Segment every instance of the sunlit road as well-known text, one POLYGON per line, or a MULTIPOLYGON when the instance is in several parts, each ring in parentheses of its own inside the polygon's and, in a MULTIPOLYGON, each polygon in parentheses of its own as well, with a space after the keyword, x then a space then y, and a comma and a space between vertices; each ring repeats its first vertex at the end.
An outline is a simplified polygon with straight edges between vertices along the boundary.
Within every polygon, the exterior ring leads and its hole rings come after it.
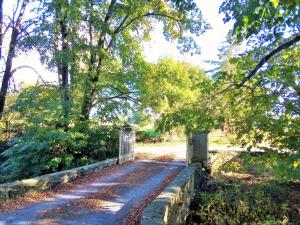
POLYGON ((0 225, 49 224, 70 224, 105 225, 128 224, 126 221, 124 222, 125 217, 130 214, 131 210, 148 196, 161 186, 168 176, 178 173, 184 166, 184 162, 180 161, 172 162, 162 162, 147 160, 138 160, 127 166, 121 167, 118 171, 83 185, 78 185, 71 191, 60 193, 48 200, 43 200, 37 203, 31 204, 10 213, 0 214, 0 225))

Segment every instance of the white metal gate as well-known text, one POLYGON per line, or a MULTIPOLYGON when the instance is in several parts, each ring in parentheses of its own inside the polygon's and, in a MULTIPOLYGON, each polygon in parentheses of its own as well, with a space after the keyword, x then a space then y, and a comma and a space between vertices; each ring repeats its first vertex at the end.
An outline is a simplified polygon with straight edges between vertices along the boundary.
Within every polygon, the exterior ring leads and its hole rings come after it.
POLYGON ((125 162, 127 161, 134 160, 135 155, 134 151, 135 139, 135 131, 133 127, 129 125, 126 125, 121 128, 119 138, 119 162, 120 164, 125 162))

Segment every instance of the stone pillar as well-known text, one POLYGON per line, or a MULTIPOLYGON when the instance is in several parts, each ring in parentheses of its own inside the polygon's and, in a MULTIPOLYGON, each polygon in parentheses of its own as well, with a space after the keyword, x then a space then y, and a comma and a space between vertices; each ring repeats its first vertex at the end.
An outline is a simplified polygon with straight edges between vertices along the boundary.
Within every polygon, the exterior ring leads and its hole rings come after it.
POLYGON ((187 166, 191 165, 192 161, 191 162, 193 152, 192 137, 192 135, 187 135, 186 138, 186 166, 187 166))
POLYGON ((200 134, 192 134, 191 141, 192 147, 191 151, 192 151, 190 158, 191 163, 201 163, 204 168, 208 168, 208 134, 206 133, 202 133, 200 134))

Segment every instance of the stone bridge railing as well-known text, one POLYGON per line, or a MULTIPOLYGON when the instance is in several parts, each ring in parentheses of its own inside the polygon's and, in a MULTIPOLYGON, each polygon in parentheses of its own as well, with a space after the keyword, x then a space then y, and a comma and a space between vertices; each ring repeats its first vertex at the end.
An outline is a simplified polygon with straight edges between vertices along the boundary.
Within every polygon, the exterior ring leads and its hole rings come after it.
POLYGON ((60 184, 66 183, 76 179, 82 175, 90 174, 95 172, 101 170, 106 167, 126 162, 134 159, 135 153, 134 155, 135 133, 133 127, 129 126, 124 126, 120 131, 119 157, 109 159, 92 164, 84 166, 58 172, 44 175, 27 179, 19 180, 14 182, 2 184, 0 186, 0 200, 12 199, 18 196, 23 195, 30 192, 37 191, 41 191, 46 189, 51 188, 60 184))
POLYGON ((143 212, 140 225, 177 225, 184 224, 186 218, 189 212, 189 207, 196 191, 198 189, 202 174, 202 171, 209 169, 208 164, 208 134, 193 134, 187 138, 187 153, 186 157, 187 167, 177 175, 175 179, 171 183, 143 212))

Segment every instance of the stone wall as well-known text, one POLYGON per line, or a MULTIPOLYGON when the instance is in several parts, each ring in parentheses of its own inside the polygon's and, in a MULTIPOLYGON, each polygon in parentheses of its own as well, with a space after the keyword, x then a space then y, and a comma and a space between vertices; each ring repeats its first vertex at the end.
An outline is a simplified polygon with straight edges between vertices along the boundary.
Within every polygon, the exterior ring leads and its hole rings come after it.
POLYGON ((85 166, 79 167, 72 169, 58 172, 44 175, 37 177, 22 180, 10 183, 2 184, 0 186, 0 200, 11 199, 23 194, 35 191, 39 191, 47 189, 55 186, 61 184, 66 183, 75 179, 79 176, 89 174, 102 169, 106 167, 111 166, 117 164, 118 158, 113 158, 85 166))
POLYGON ((161 225, 165 224, 174 225, 178 225, 183 224, 188 214, 190 204, 194 194, 195 182, 197 178, 198 171, 201 169, 200 164, 193 164, 182 171, 178 174, 173 182, 166 188, 164 190, 143 212, 141 221, 141 225, 161 225))

